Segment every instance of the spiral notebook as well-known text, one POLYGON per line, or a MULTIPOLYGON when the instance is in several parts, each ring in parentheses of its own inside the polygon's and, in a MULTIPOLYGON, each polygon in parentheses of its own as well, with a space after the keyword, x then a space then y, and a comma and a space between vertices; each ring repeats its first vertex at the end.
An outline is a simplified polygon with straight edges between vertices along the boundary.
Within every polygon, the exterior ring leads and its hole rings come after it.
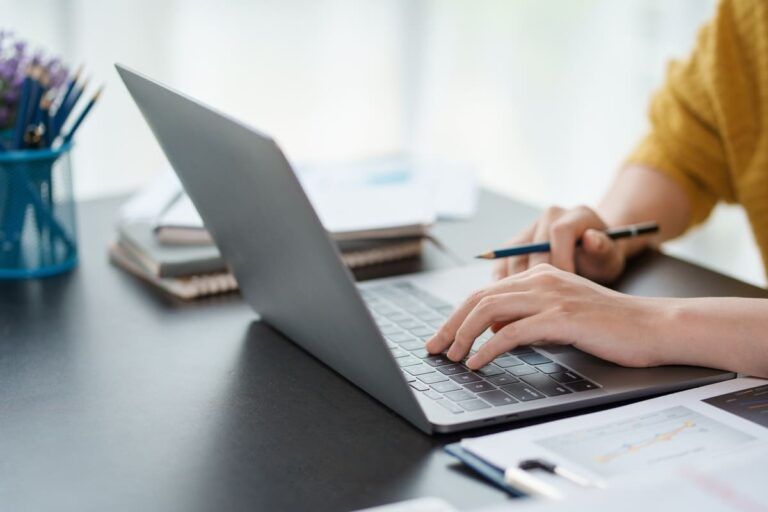
MULTIPOLYGON (((145 222, 122 223, 118 229, 118 240, 109 247, 110 260, 117 266, 170 294, 186 300, 236 291, 238 287, 235 278, 229 271, 215 246, 165 246, 154 237, 152 224, 145 222)), ((339 242, 342 261, 351 269, 419 256, 422 250, 422 238, 404 238, 399 240, 339 242)))

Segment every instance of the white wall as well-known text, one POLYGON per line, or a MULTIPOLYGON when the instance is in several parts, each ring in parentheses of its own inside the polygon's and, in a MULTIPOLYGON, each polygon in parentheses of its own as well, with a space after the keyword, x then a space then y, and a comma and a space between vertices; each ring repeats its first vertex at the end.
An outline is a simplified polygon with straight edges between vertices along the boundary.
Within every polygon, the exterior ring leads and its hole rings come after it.
MULTIPOLYGON (((75 63, 85 62, 95 82, 107 82, 107 92, 78 137, 75 157, 77 194, 85 198, 130 191, 146 182, 163 163, 163 158, 111 66, 117 61, 136 67, 245 120, 276 136, 293 160, 349 158, 405 150, 448 157, 473 165, 486 186, 541 205, 595 202, 619 163, 646 128, 645 108, 651 91, 661 83, 666 60, 689 52, 697 27, 713 13, 714 0, 291 0, 182 1, 178 0, 0 0, 1 23, 75 63)), ((701 231, 669 247, 672 251, 760 284, 764 282, 762 267, 741 212, 725 208, 701 231)))

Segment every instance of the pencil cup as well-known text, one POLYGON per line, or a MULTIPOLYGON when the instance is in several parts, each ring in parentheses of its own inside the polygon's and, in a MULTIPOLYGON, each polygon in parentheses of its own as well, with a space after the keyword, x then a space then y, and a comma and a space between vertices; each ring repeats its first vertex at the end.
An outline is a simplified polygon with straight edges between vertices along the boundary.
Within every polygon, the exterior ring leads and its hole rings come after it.
POLYGON ((71 144, 67 143, 55 149, 16 150, 0 151, 0 279, 24 279, 44 277, 66 272, 77 265, 76 223, 70 159, 71 144))

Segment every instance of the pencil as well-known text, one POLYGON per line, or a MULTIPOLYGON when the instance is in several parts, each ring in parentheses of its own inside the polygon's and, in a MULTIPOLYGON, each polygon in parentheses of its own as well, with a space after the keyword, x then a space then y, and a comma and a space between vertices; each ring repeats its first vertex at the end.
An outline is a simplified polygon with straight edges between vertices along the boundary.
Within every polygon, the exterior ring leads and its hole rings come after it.
POLYGON ((61 97, 51 123, 51 131, 53 136, 58 135, 58 132, 63 124, 63 119, 65 112, 65 105, 67 105, 82 72, 82 65, 77 70, 74 75, 69 78, 67 84, 65 91, 61 97))
MULTIPOLYGON (((533 253, 548 252, 552 249, 549 241, 537 243, 524 244, 501 249, 494 250, 475 256, 479 259, 495 259, 507 257, 524 255, 533 253)), ((613 240, 657 233, 659 229, 657 222, 646 222, 627 226, 606 229, 604 233, 613 240)), ((577 247, 582 245, 582 239, 578 239, 576 243, 577 247)))
POLYGON ((80 114, 69 131, 64 137, 63 143, 67 143, 71 140, 75 133, 94 105, 99 98, 103 90, 103 86, 99 88, 80 114))

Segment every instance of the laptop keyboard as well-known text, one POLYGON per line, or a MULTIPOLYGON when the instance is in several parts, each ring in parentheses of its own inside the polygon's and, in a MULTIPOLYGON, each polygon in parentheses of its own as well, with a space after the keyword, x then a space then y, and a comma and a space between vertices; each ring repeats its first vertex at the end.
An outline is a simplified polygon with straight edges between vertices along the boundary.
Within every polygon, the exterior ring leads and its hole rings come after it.
MULTIPOLYGON (((361 289, 361 293, 397 362, 415 393, 428 397, 455 414, 504 406, 597 389, 600 385, 557 363, 530 347, 520 347, 499 356, 490 364, 476 371, 471 371, 462 363, 455 363, 443 355, 430 355, 423 346, 444 322, 453 310, 452 306, 409 283, 397 283, 361 289)), ((493 335, 487 330, 474 343, 472 354, 493 335)))

